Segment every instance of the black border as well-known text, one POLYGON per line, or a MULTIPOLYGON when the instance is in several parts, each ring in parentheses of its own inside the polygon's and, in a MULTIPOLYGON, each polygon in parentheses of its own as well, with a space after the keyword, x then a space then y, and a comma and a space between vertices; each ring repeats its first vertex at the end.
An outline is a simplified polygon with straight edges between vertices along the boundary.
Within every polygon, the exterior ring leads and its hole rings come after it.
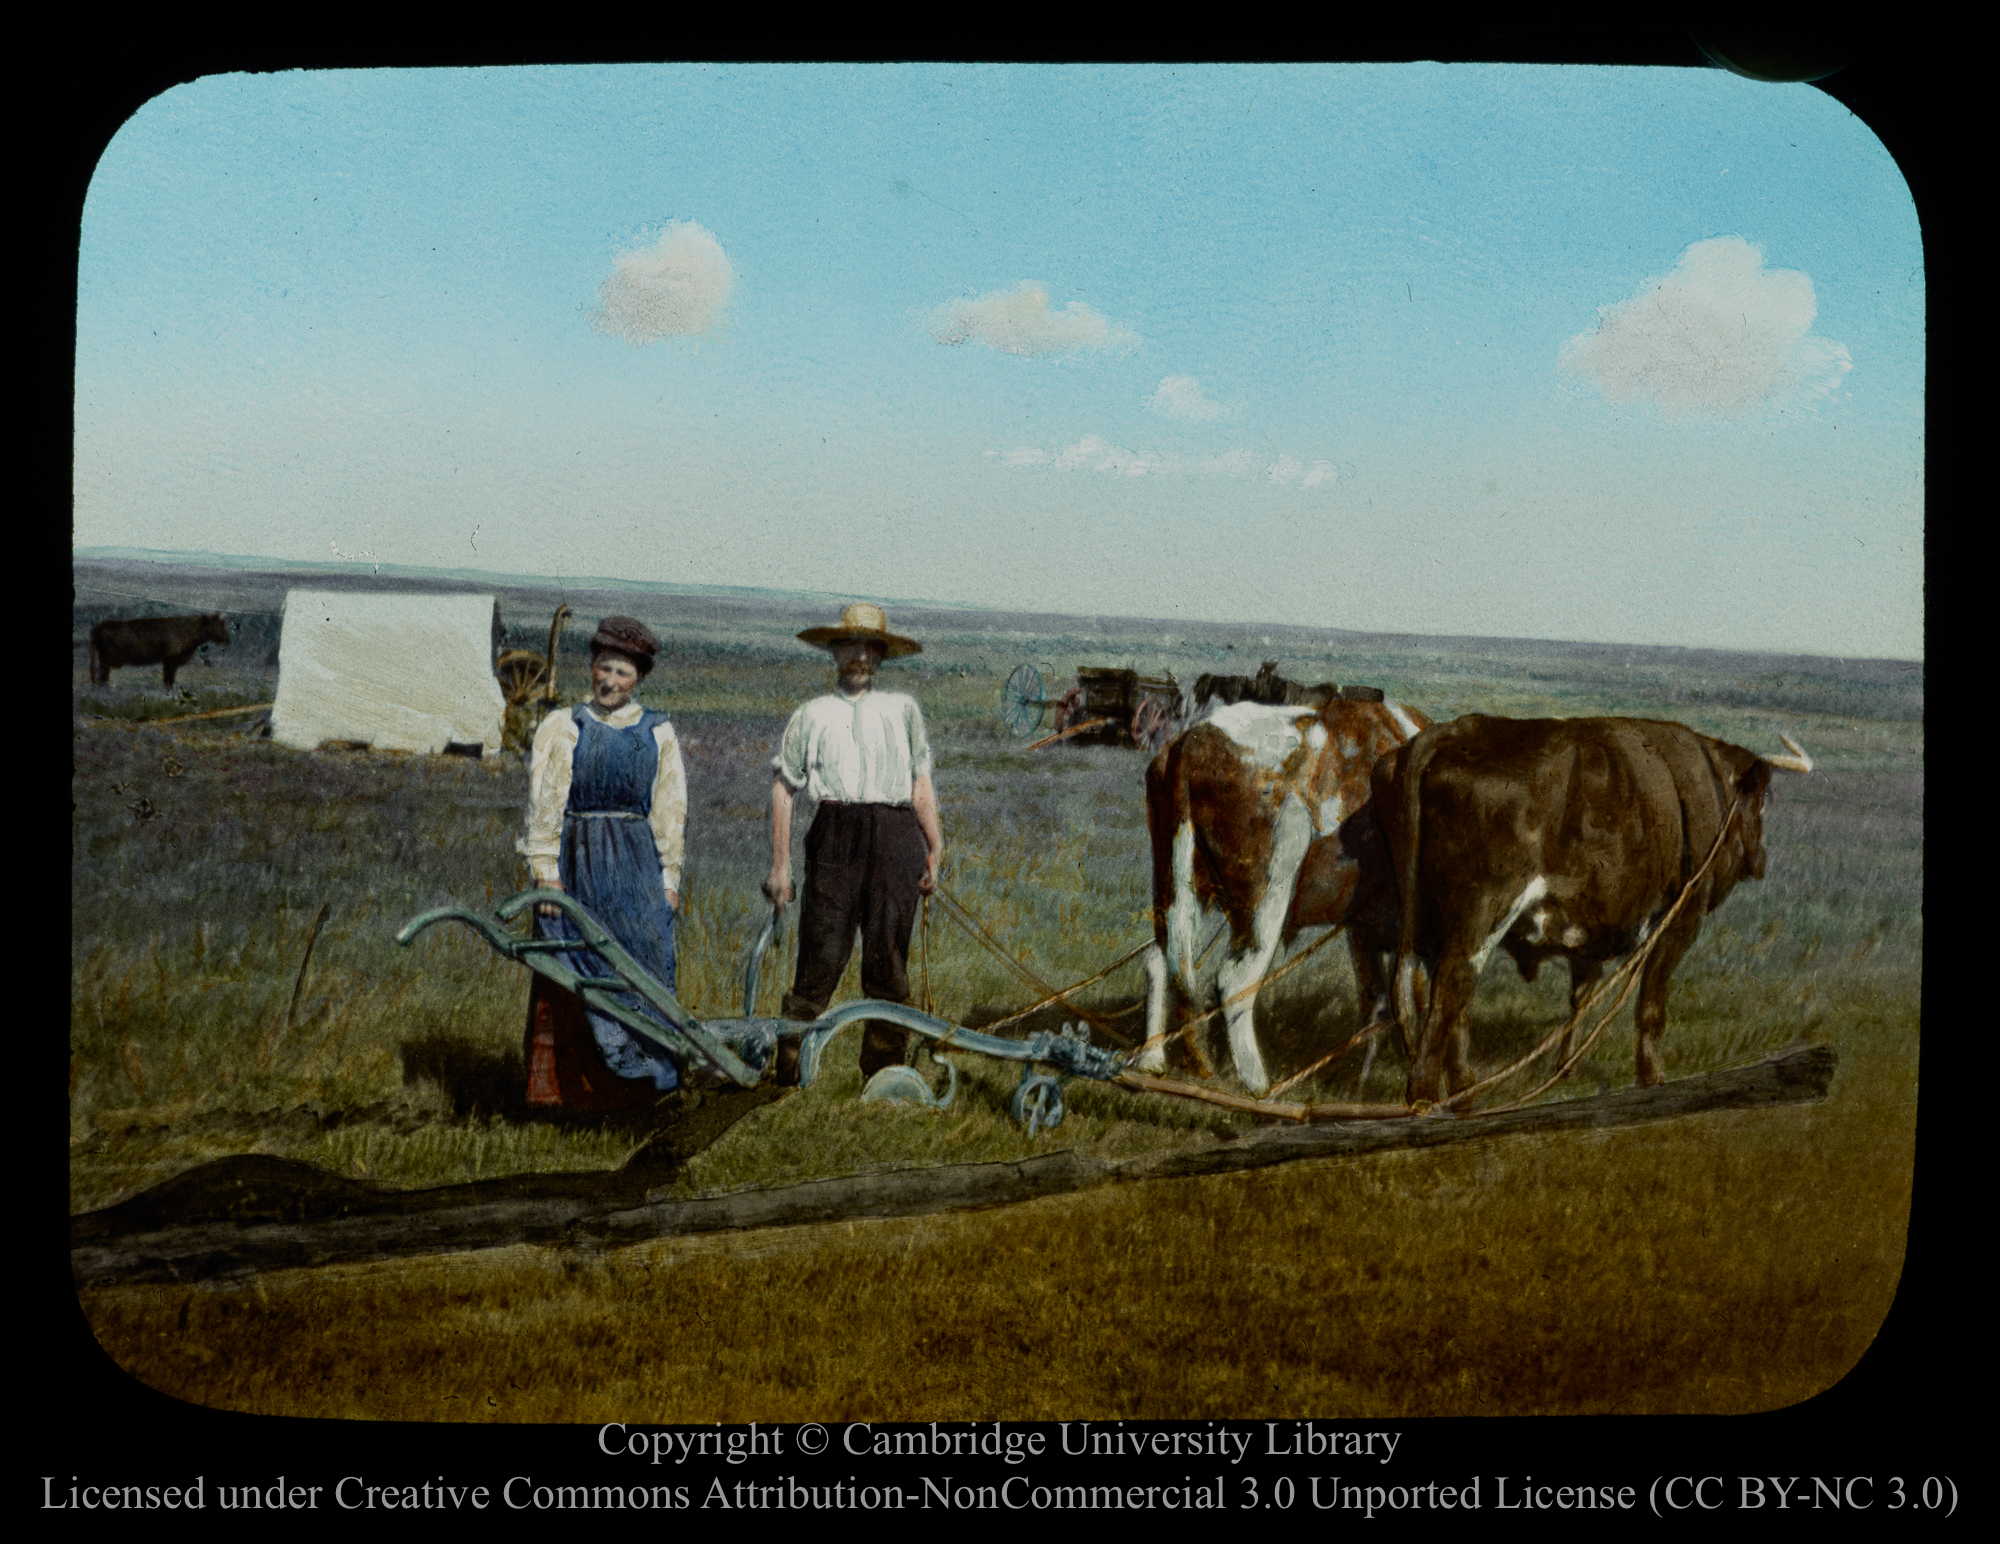
MULTIPOLYGON (((1908 1252, 1899 1293, 1874 1345, 1844 1381, 1806 1404, 1763 1416, 1417 1420, 1346 1423, 1400 1430, 1424 1477, 1531 1472, 1599 1483, 1669 1473, 1950 1474, 1969 1489, 1972 1434, 1958 1408, 1983 1391, 1986 1350, 1958 1237, 1985 1231, 1958 1225, 1972 1150, 1965 1115, 1943 1117, 1935 1094, 1920 1116, 1908 1252)), ((643 1478, 597 1457, 593 1428, 467 1427, 256 1418, 192 1407, 147 1389, 118 1369, 97 1345, 77 1303, 62 1242, 31 1248, 17 1365, 28 1370, 27 1507, 42 1507, 42 1475, 178 1484, 199 1471, 211 1479, 269 1482, 279 1471, 317 1481, 351 1472, 421 1481, 440 1472, 481 1479, 521 1472, 595 1482, 643 1478)), ((601 53, 537 41, 514 47, 388 48, 188 39, 124 41, 108 60, 91 56, 106 40, 68 52, 67 76, 48 90, 37 116, 55 118, 54 154, 29 169, 41 212, 55 222, 50 261, 61 277, 46 317, 48 363, 74 383, 75 255, 83 199, 98 157, 121 123, 146 100, 183 81, 218 72, 318 68, 599 62, 601 53)), ((1964 141, 1948 105, 1970 86, 1965 63, 1934 42, 1924 57, 1906 37, 1875 38, 1854 65, 1816 84, 1874 130, 1904 172, 1923 228, 1927 282, 1953 292, 1954 202, 1946 186, 1964 141)), ((1672 27, 1413 26, 1328 35, 1325 58, 1708 66, 1692 35, 1672 27)), ((69 484, 73 394, 53 385, 30 409, 48 428, 28 441, 54 500, 69 484)), ((53 1128, 35 1141, 32 1236, 66 1228, 66 1175, 49 1157, 68 1144, 53 1128)), ((37 1091, 66 1083, 66 1061, 34 1052, 37 1091)), ((1931 391, 1928 445, 1960 443, 1931 391)), ((35 1092, 31 1128, 59 1126, 58 1101, 35 1092)), ((818 1465, 777 1465, 781 1471, 846 1475, 854 1466, 836 1456, 818 1465)), ((762 1466, 714 1466, 710 1470, 731 1482, 762 1466)), ((1985 1026, 1964 1026, 1968 1050, 1985 1026)), ((1187 1467, 1178 1461, 1160 1469, 1170 1479, 1187 1467)))

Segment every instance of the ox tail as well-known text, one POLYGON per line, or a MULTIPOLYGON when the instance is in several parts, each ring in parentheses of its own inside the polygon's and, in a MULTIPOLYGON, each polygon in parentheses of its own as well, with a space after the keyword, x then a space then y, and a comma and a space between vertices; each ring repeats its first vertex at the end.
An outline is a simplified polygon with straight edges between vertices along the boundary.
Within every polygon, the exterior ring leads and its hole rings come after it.
POLYGON ((1154 869, 1154 939, 1172 980, 1185 996, 1193 998, 1196 967, 1196 936, 1201 908, 1194 875, 1198 863, 1193 804, 1181 742, 1176 742, 1149 766, 1147 774, 1147 805, 1154 869))
POLYGON ((1417 985, 1420 904, 1418 887, 1423 779, 1440 737, 1434 726, 1409 739, 1404 749, 1400 768, 1402 851, 1396 855, 1399 892, 1399 939, 1392 996, 1398 1029, 1409 1054, 1414 1058, 1420 1050, 1419 997, 1417 985))
POLYGON ((1195 970, 1192 940, 1196 902, 1192 875, 1193 853, 1192 801, 1187 787, 1181 745, 1175 741, 1147 767, 1147 811, 1154 867, 1153 946, 1145 960, 1148 979, 1147 1048, 1137 1064, 1144 1071, 1163 1071, 1171 983, 1186 1001, 1192 999, 1195 970))

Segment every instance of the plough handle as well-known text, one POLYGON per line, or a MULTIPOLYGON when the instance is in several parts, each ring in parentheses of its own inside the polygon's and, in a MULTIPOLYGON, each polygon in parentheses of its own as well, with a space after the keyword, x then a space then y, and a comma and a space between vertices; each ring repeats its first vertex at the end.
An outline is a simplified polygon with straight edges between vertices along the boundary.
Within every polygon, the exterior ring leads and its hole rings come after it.
POLYGON ((744 1087, 757 1083, 762 1071, 746 1064, 717 1035, 680 1005, 672 993, 639 964, 573 896, 554 889, 535 889, 515 894, 495 909, 499 922, 510 921, 533 906, 553 905, 569 917, 581 936, 580 940, 519 939, 492 920, 463 908, 440 908, 414 917, 397 935, 398 944, 407 946, 429 926, 445 921, 462 922, 480 934, 497 952, 530 968, 583 999, 592 1010, 607 1015, 669 1052, 684 1057, 691 1051, 727 1079, 744 1087), (596 953, 614 971, 622 984, 614 990, 635 992, 661 1014, 671 1027, 663 1026, 608 995, 607 989, 569 969, 556 956, 585 950, 596 953))
POLYGON ((743 1014, 746 1019, 755 1017, 761 963, 771 946, 782 942, 785 929, 786 906, 774 903, 771 914, 750 950, 745 971, 745 985, 743 1003, 743 1014))

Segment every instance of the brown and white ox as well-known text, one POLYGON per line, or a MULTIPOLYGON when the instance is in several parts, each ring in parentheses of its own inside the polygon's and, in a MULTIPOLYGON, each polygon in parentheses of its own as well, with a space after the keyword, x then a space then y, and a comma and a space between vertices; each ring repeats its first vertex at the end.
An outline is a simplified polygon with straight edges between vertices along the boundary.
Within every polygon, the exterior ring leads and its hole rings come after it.
POLYGON ((1636 1061, 1642 1086, 1664 1080, 1658 1055, 1670 976, 1702 925, 1740 880, 1765 875, 1762 812, 1773 769, 1809 773, 1812 760, 1787 737, 1792 756, 1766 757, 1671 722, 1617 718, 1517 720, 1471 715, 1426 730, 1374 767, 1373 806, 1395 857, 1401 903, 1395 998, 1398 1024, 1411 1051, 1409 1099, 1436 1102, 1447 1075, 1451 1093, 1470 1085, 1466 1017, 1481 970, 1496 948, 1505 950, 1528 981, 1550 957, 1569 962, 1573 1013, 1607 967, 1644 945, 1712 851, 1716 860, 1640 968, 1636 1061), (1717 848, 1732 804, 1739 814, 1717 848))
POLYGON ((1228 952, 1216 983, 1237 1078, 1256 1096, 1272 1084, 1253 1031, 1254 989, 1232 1004, 1229 1000, 1261 980, 1279 952, 1303 927, 1347 926, 1361 999, 1376 1020, 1389 1017, 1386 968, 1397 938, 1394 870, 1369 806, 1371 768, 1381 755, 1401 746, 1430 721, 1396 702, 1333 700, 1310 707, 1241 702, 1218 707, 1171 742, 1147 769, 1147 800, 1154 869, 1154 943, 1144 957, 1149 979, 1147 1039, 1154 1044, 1135 1065, 1146 1071, 1162 1071, 1170 986, 1178 1007, 1195 1002, 1199 923, 1208 907, 1221 910, 1229 930, 1228 952))

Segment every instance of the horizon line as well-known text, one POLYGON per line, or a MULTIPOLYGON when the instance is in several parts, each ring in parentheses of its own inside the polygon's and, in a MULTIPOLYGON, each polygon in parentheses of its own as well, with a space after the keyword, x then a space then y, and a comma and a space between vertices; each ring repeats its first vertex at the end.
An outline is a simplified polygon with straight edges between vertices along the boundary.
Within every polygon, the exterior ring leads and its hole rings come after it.
POLYGON ((1395 632, 1298 623, 1166 618, 1110 612, 1083 614, 985 606, 963 602, 735 585, 687 584, 592 575, 532 575, 464 567, 448 568, 354 560, 295 559, 236 554, 115 546, 72 549, 72 561, 139 562, 273 574, 286 572, 367 577, 357 571, 365 568, 382 577, 447 579, 522 587, 634 590, 656 594, 780 600, 871 601, 884 606, 991 615, 1010 614, 1079 621, 1108 617, 1127 622, 1177 628, 1194 626, 1276 630, 1370 638, 1422 640, 1449 639, 1470 643, 1542 644, 1605 648, 1673 649, 1689 653, 1751 655, 1923 666, 1923 655, 1837 655, 1804 651, 1596 639, 1565 639, 1487 634, 1395 632))

